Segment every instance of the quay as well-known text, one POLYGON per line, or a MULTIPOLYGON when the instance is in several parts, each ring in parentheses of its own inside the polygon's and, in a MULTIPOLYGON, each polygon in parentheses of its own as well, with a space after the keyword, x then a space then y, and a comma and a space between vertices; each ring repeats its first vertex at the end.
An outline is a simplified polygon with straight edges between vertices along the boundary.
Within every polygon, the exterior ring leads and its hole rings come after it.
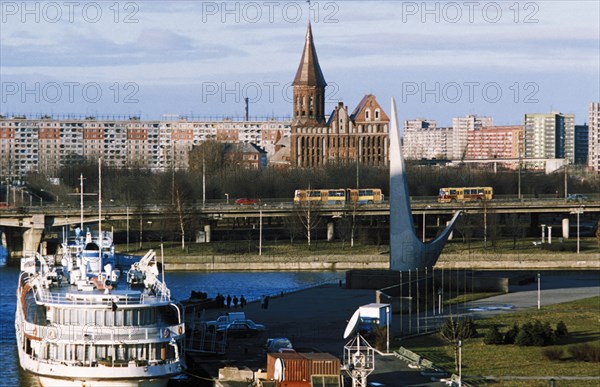
MULTIPOLYGON (((170 271, 272 271, 329 271, 389 269, 389 254, 331 255, 316 255, 300 259, 294 256, 286 256, 252 255, 248 254, 229 256, 182 256, 175 259, 171 257, 165 257, 165 270, 170 271)), ((581 254, 562 252, 557 253, 549 252, 542 254, 504 254, 496 253, 458 254, 443 253, 435 266, 436 269, 510 270, 555 270, 600 269, 600 249, 581 254)))
MULTIPOLYGON (((227 311, 244 311, 248 319, 266 325, 266 332, 256 337, 230 340, 225 356, 198 358, 192 363, 190 372, 206 379, 216 379, 223 367, 248 368, 255 371, 266 367, 266 352, 264 346, 268 337, 288 337, 298 351, 318 351, 325 352, 342 359, 345 344, 351 339, 343 339, 343 333, 349 319, 358 307, 375 301, 375 290, 346 288, 344 284, 329 284, 292 293, 287 293, 271 298, 268 309, 262 309, 259 302, 251 302, 243 308, 206 309, 205 318, 212 319, 227 311)), ((376 352, 375 371, 368 377, 369 385, 390 386, 440 386, 447 385, 438 380, 443 374, 422 373, 391 352, 402 345, 401 335, 402 322, 406 328, 409 316, 393 313, 390 336, 390 353, 376 352)), ((563 272, 545 273, 541 296, 543 305, 555 304, 600 295, 599 271, 594 271, 567 273, 563 272)), ((509 310, 495 310, 472 312, 476 319, 500 313, 511 313, 536 306, 536 283, 513 285, 509 293, 472 302, 471 306, 487 307, 500 304, 514 306, 509 310)), ((436 320, 430 313, 431 329, 450 311, 446 309, 436 320)), ((199 385, 213 386, 213 380, 205 380, 190 376, 199 385)), ((413 326, 418 315, 412 314, 413 326)))
MULTIPOLYGON (((375 301, 375 291, 366 289, 348 289, 338 284, 330 284, 281 295, 271 298, 267 309, 261 309, 260 302, 251 302, 244 308, 207 309, 205 316, 208 320, 215 318, 221 313, 232 311, 244 311, 248 319, 266 325, 267 331, 256 337, 231 339, 225 356, 218 358, 197 358, 195 364, 187 364, 192 367, 191 373, 201 375, 205 378, 217 378, 220 368, 226 367, 249 368, 253 370, 261 369, 266 370, 266 359, 267 355, 264 345, 269 337, 288 337, 299 352, 306 351, 325 352, 342 359, 345 345, 352 338, 342 339, 347 322, 358 307, 375 301)), ((415 385, 444 386, 442 382, 431 382, 431 376, 421 375, 420 370, 409 367, 407 363, 390 354, 376 354, 376 371, 368 378, 369 382, 377 382, 387 386, 406 386, 415 385)), ((205 381, 207 386, 213 386, 212 382, 205 381)), ((202 379, 196 381, 201 384, 202 379)))

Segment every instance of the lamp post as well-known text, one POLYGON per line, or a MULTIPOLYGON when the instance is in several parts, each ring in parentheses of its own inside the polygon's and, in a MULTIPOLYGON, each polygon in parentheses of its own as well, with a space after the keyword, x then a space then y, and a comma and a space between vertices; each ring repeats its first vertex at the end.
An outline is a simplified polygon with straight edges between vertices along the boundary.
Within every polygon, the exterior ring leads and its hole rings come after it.
POLYGON ((389 353, 389 342, 390 324, 390 307, 389 304, 386 308, 387 327, 386 332, 386 353, 389 353))
POLYGON ((127 252, 129 252, 129 240, 130 242, 129 233, 129 206, 127 206, 126 209, 126 227, 127 231, 126 235, 127 243, 127 252))
POLYGON ((259 256, 262 256, 262 216, 262 210, 263 209, 259 210, 259 256))
POLYGON ((458 387, 462 387, 462 340, 459 340, 458 344, 459 350, 459 355, 458 353, 459 358, 458 360, 459 370, 458 387))
POLYGON ((537 274, 537 309, 540 310, 541 304, 541 276, 539 272, 537 274))
POLYGON ((577 248, 577 254, 581 253, 580 252, 580 214, 583 214, 584 211, 582 206, 579 207, 571 210, 571 214, 576 214, 577 228, 577 244, 576 242, 577 248))

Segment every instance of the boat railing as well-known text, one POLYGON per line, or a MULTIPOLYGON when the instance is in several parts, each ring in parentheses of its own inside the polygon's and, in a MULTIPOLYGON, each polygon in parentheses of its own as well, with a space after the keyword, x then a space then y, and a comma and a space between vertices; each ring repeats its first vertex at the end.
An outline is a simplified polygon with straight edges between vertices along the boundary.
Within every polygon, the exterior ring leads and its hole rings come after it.
POLYGON ((32 354, 28 354, 29 357, 40 363, 52 365, 59 365, 71 367, 140 367, 168 365, 180 363, 180 359, 172 358, 163 360, 161 359, 153 359, 149 360, 141 359, 136 359, 126 360, 107 358, 79 361, 81 360, 62 360, 51 358, 42 359, 36 356, 32 354))
POLYGON ((43 341, 56 342, 60 341, 77 342, 83 342, 89 344, 105 344, 117 342, 127 344, 128 342, 139 343, 140 340, 162 342, 169 341, 174 337, 181 336, 185 331, 185 323, 167 326, 99 326, 91 323, 83 325, 60 325, 52 323, 47 325, 39 325, 23 320, 21 325, 24 333, 29 336, 43 341))
POLYGON ((106 295, 102 294, 96 294, 92 295, 73 293, 62 293, 47 291, 43 288, 36 288, 34 295, 37 303, 41 303, 73 305, 105 305, 111 307, 115 301, 119 305, 134 305, 145 304, 146 299, 143 293, 131 294, 110 294, 106 295))

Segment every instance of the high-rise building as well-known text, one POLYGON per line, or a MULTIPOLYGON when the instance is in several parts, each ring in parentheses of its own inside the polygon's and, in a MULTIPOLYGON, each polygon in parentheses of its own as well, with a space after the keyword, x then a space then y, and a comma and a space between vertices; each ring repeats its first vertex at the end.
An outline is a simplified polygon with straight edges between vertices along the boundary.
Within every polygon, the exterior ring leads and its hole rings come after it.
POLYGON ((574 125, 574 163, 578 165, 587 165, 589 142, 589 126, 585 124, 583 125, 574 125))
POLYGON ((366 95, 352 112, 340 101, 325 122, 325 89, 326 83, 317 56, 310 22, 307 29, 305 44, 301 59, 293 84, 293 117, 290 140, 290 160, 292 165, 300 167, 318 167, 328 164, 343 164, 358 163, 376 166, 384 166, 388 164, 388 134, 389 118, 378 103, 374 95, 366 95))
POLYGON ((522 139, 523 127, 518 125, 512 126, 500 126, 482 127, 477 130, 469 130, 467 133, 467 142, 466 159, 512 159, 519 158, 522 153, 522 139))
POLYGON ((493 125, 493 119, 490 117, 480 117, 476 115, 467 115, 469 116, 453 118, 453 147, 452 158, 456 160, 460 160, 465 158, 467 150, 467 143, 468 131, 477 130, 481 129, 481 127, 488 127, 493 125))
POLYGON ((215 140, 225 143, 242 143, 253 144, 264 149, 269 157, 275 154, 276 148, 275 144, 283 138, 289 138, 290 130, 290 122, 273 120, 261 121, 190 121, 184 119, 161 121, 146 121, 135 118, 124 120, 106 120, 89 117, 82 119, 54 119, 48 116, 37 119, 29 119, 22 117, 0 118, 0 176, 22 177, 28 173, 37 172, 52 175, 64 166, 77 165, 86 162, 96 162, 101 156, 103 165, 119 168, 138 168, 156 171, 185 170, 189 168, 189 153, 193 147, 207 140, 215 140))
POLYGON ((451 157, 453 139, 451 127, 437 127, 436 120, 419 119, 407 120, 404 123, 403 156, 407 159, 441 159, 451 157))
POLYGON ((574 114, 564 114, 557 112, 542 114, 525 114, 523 139, 524 147, 524 158, 565 158, 570 164, 574 164, 574 114))
POLYGON ((591 170, 600 173, 600 102, 590 103, 589 109, 588 130, 588 165, 591 170))

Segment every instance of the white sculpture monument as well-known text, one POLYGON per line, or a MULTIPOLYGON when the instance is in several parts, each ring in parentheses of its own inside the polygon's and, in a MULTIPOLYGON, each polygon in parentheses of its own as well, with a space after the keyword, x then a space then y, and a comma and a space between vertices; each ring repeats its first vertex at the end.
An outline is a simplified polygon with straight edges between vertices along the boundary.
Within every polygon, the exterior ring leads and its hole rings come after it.
POLYGON ((404 161, 401 147, 398 121, 395 102, 392 97, 391 104, 390 141, 390 270, 404 271, 431 267, 436 263, 460 213, 460 210, 455 214, 444 231, 431 242, 424 243, 417 237, 414 227, 404 161))

